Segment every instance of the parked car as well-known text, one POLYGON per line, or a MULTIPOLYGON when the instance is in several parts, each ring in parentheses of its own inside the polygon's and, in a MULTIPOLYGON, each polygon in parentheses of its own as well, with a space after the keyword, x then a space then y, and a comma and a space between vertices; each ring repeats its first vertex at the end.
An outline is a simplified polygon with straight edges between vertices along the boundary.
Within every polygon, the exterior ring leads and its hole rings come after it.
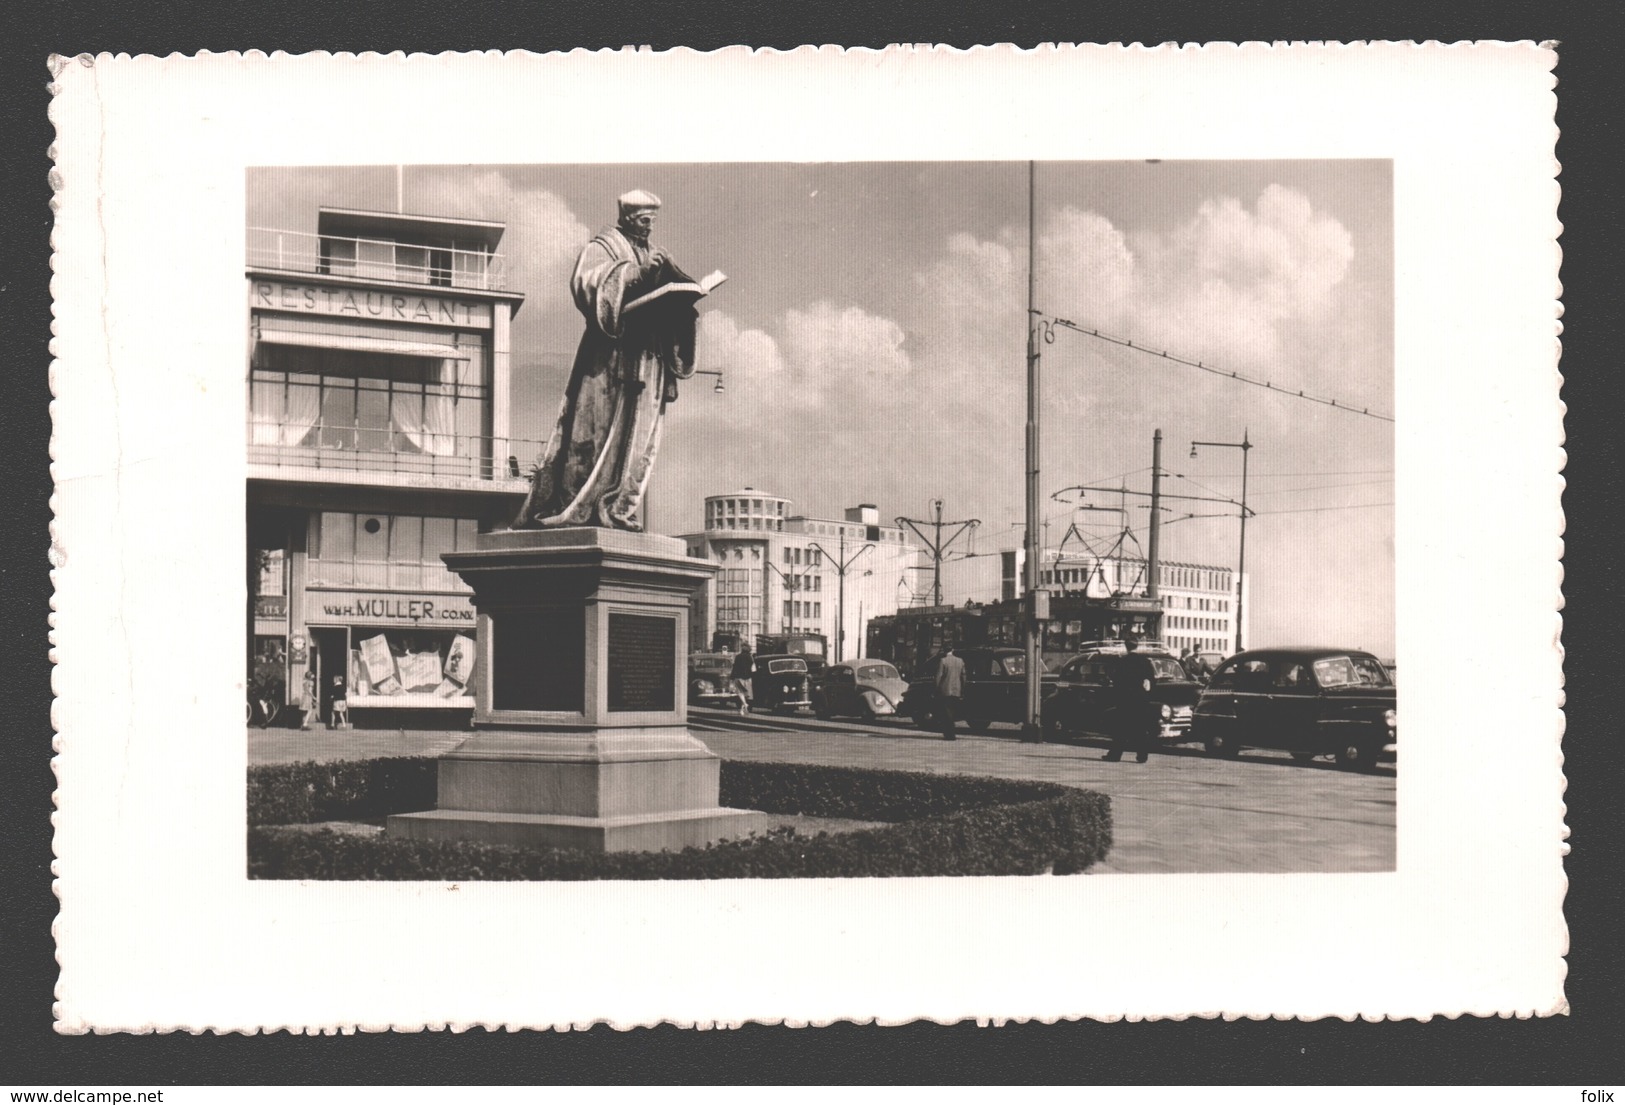
MULTIPOLYGON (((1043 705, 1043 721, 1047 735, 1062 738, 1083 732, 1110 736, 1116 727, 1118 707, 1111 678, 1124 653, 1120 649, 1086 651, 1066 662, 1058 671, 1055 688, 1043 705)), ((1155 676, 1151 693, 1150 714, 1145 720, 1148 728, 1154 726, 1159 740, 1176 743, 1188 740, 1193 709, 1202 688, 1190 678, 1177 658, 1160 649, 1138 649, 1151 663, 1155 676)))
MULTIPOLYGON (((1005 647, 971 647, 954 650, 965 663, 962 715, 972 732, 986 732, 995 721, 1020 723, 1025 721, 1026 708, 1025 689, 1026 658, 1023 650, 1005 647)), ((922 728, 936 729, 936 696, 935 678, 942 655, 938 654, 929 658, 915 674, 897 711, 910 717, 922 728)), ((1053 686, 1057 677, 1045 669, 1040 658, 1039 670, 1046 695, 1053 686)))
POLYGON ((689 704, 694 705, 737 705, 737 696, 728 689, 731 672, 735 657, 731 652, 703 652, 690 654, 688 672, 689 704))
POLYGON ((811 706, 809 673, 806 661, 801 656, 776 655, 756 657, 752 682, 751 709, 768 709, 774 712, 791 712, 811 706))
POLYGON ((909 686, 893 665, 886 661, 869 659, 858 659, 830 665, 812 689, 811 698, 814 711, 821 718, 840 716, 855 716, 867 719, 894 715, 909 686))
POLYGON ((1255 649, 1233 656, 1216 671, 1197 703, 1190 735, 1214 755, 1233 756, 1243 747, 1283 749, 1301 761, 1330 753, 1346 768, 1368 770, 1397 742, 1396 688, 1388 672, 1376 657, 1362 651, 1330 648, 1255 649))

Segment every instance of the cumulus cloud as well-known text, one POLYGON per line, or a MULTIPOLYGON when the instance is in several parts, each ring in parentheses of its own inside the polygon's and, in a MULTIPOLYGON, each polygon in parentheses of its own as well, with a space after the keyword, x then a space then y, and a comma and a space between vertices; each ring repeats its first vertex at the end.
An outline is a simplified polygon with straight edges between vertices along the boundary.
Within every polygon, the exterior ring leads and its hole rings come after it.
POLYGON ((786 348, 792 360, 804 375, 821 380, 840 380, 852 377, 900 378, 911 370, 910 356, 902 347, 907 334, 894 320, 871 314, 856 306, 838 308, 824 300, 802 310, 792 309, 786 312, 783 322, 786 348))
POLYGON ((507 260, 508 287, 551 293, 538 296, 538 305, 532 312, 532 317, 546 310, 568 308, 568 300, 551 292, 565 284, 578 251, 595 231, 580 221, 562 198, 544 189, 517 187, 502 173, 487 170, 469 179, 456 180, 438 175, 426 182, 421 199, 424 209, 446 216, 497 219, 508 225, 499 248, 507 260))

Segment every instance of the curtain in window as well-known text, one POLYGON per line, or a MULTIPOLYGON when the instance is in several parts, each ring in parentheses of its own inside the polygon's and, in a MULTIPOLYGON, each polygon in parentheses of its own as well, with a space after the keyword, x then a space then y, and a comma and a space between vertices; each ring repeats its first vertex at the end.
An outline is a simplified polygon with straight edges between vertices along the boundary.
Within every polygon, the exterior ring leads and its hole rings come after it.
POLYGON ((455 395, 460 359, 440 359, 436 382, 427 386, 423 393, 396 391, 391 400, 391 417, 395 430, 405 436, 412 446, 422 453, 437 456, 451 456, 456 454, 455 395))
POLYGON ((294 446, 301 444, 317 422, 319 411, 319 391, 317 387, 299 383, 287 384, 280 380, 271 381, 257 380, 251 383, 251 443, 255 445, 294 446))
POLYGON ((448 358, 440 360, 439 377, 439 394, 431 392, 424 397, 426 441, 425 451, 438 456, 451 456, 456 454, 455 417, 455 395, 459 368, 468 362, 448 358))

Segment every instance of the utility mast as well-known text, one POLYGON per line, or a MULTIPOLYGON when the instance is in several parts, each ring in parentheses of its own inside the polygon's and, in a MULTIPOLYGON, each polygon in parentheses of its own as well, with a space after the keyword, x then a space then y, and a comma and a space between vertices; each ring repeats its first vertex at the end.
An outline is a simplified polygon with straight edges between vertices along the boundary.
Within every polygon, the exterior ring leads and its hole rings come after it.
POLYGON ((1159 428, 1154 431, 1152 479, 1148 549, 1148 574, 1146 588, 1146 598, 1155 599, 1159 598, 1159 550, 1161 499, 1160 491, 1161 469, 1160 459, 1162 442, 1162 434, 1159 428))
POLYGON ((1040 552, 1038 546, 1040 519, 1039 492, 1040 458, 1040 384, 1039 319, 1036 313, 1036 236, 1035 231, 1036 163, 1029 160, 1028 292, 1027 397, 1025 439, 1026 474, 1025 497, 1024 575, 1026 610, 1025 627, 1025 706, 1021 739, 1025 742, 1041 741, 1041 684, 1039 671, 1043 623, 1049 616, 1048 593, 1040 588, 1040 552))
POLYGON ((929 520, 918 520, 899 516, 895 519, 898 525, 910 528, 932 554, 933 564, 933 605, 942 605, 941 566, 944 552, 964 533, 981 525, 980 519, 944 521, 943 516, 944 502, 936 498, 932 503, 934 518, 929 520), (930 527, 933 535, 928 537, 920 526, 930 527), (944 540, 943 532, 946 527, 952 530, 944 540))

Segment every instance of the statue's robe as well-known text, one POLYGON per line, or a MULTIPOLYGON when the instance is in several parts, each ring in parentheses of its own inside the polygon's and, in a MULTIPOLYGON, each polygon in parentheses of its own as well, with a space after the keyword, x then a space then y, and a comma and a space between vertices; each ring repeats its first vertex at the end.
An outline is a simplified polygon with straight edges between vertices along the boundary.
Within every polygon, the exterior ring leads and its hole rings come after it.
POLYGON ((586 324, 553 432, 541 457, 528 496, 514 524, 518 528, 588 525, 635 530, 643 528, 637 516, 659 444, 665 405, 677 397, 676 380, 693 376, 696 313, 692 299, 658 300, 627 313, 623 306, 663 283, 685 276, 668 264, 651 267, 648 249, 612 227, 602 230, 581 252, 571 279, 571 294, 586 324))

